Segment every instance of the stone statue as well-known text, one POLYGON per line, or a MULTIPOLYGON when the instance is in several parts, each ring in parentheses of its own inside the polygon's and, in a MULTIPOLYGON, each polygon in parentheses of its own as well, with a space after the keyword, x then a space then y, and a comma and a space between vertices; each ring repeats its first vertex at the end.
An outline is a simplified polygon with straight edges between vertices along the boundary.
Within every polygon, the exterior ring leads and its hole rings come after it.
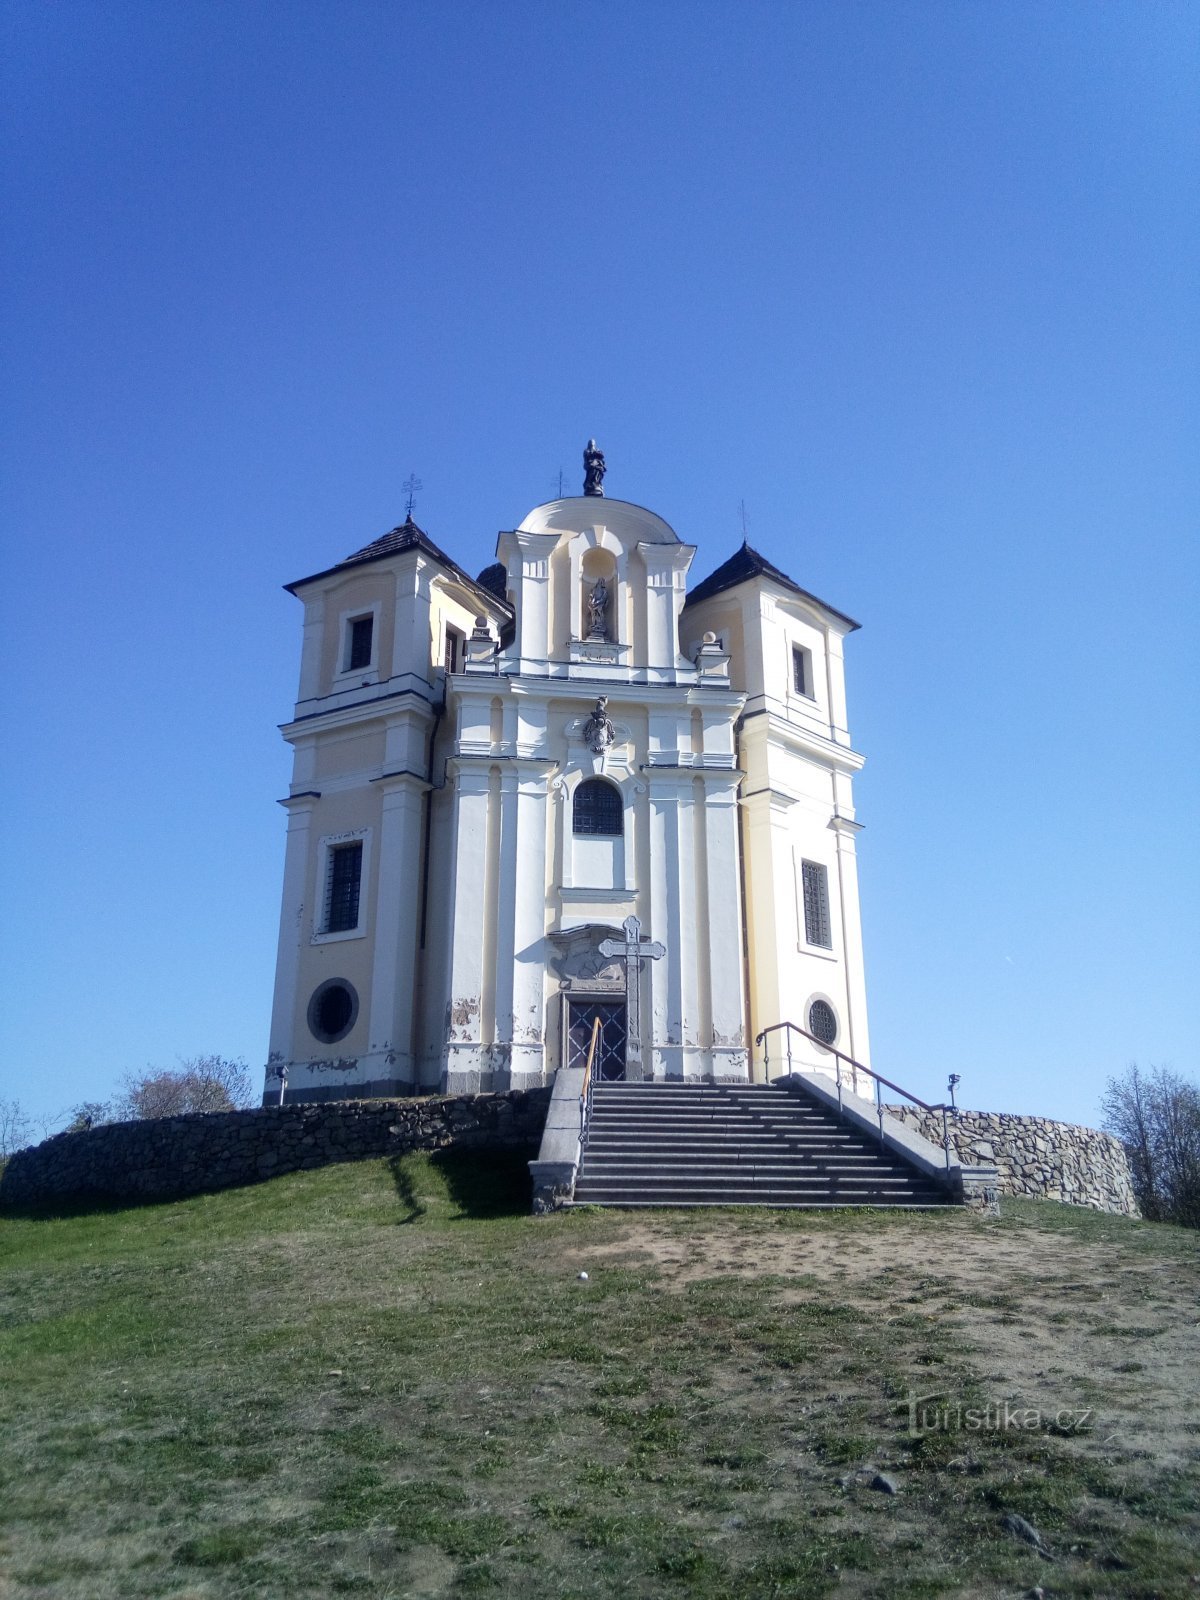
POLYGON ((597 702, 583 729, 584 740, 590 750, 598 754, 605 752, 616 740, 616 731, 614 725, 607 715, 607 697, 601 696, 597 702))
POLYGON ((608 639, 608 631, 606 623, 606 614, 609 598, 609 591, 603 578, 599 578, 593 586, 588 599, 589 619, 589 638, 603 640, 608 639))
POLYGON ((585 472, 584 495, 589 496, 604 496, 602 484, 606 471, 605 457, 597 447, 594 439, 590 439, 583 455, 585 472))

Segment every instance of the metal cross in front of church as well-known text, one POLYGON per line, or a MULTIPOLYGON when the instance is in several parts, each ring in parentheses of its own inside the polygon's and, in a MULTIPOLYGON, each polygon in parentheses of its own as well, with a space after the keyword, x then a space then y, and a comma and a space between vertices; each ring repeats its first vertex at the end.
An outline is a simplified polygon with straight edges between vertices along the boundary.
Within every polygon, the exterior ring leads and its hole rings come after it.
POLYGON ((624 940, 606 939, 599 943, 599 952, 607 958, 620 958, 626 963, 626 1077, 633 1082, 643 1078, 642 1061, 642 1041, 640 1017, 640 971, 643 960, 659 960, 666 952, 664 944, 642 938, 640 918, 631 915, 623 921, 624 940))

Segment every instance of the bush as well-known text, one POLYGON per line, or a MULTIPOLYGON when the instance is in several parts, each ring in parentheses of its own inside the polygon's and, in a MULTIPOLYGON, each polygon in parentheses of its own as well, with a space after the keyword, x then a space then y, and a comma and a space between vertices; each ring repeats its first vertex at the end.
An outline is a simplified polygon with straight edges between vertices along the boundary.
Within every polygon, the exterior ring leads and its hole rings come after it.
POLYGON ((1200 1089, 1165 1066, 1144 1071, 1132 1063, 1121 1077, 1110 1078, 1101 1103, 1105 1127, 1122 1141, 1129 1157, 1134 1190, 1145 1219, 1200 1228, 1200 1089))

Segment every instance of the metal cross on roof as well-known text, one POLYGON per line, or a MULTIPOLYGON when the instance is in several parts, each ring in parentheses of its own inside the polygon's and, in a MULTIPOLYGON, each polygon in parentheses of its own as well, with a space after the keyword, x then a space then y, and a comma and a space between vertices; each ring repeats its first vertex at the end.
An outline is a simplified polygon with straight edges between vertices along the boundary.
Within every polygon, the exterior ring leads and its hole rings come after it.
POLYGON ((640 971, 643 960, 658 960, 666 954, 665 945, 642 937, 640 919, 632 915, 623 921, 624 940, 604 939, 597 946, 604 957, 624 959, 626 967, 626 1077, 633 1082, 642 1079, 642 1040, 640 1018, 640 971))
POLYGON ((407 494, 406 515, 408 520, 412 520, 415 503, 416 494, 423 489, 423 483, 416 475, 411 473, 402 486, 407 494))

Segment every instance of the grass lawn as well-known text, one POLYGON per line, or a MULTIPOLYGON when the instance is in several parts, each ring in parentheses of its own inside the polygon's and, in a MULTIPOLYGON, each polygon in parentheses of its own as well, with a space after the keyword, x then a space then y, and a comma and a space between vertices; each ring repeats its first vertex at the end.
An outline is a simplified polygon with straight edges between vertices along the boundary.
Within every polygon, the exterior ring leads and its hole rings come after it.
POLYGON ((586 1211, 533 1220, 523 1163, 508 1157, 411 1158, 344 1165, 186 1202, 48 1218, 0 1217, 1 1597, 190 1597, 499 1595, 558 1596, 1018 1596, 1038 1584, 1050 1595, 1168 1597, 1200 1594, 1197 1235, 1040 1203, 1010 1203, 999 1222, 959 1214, 586 1211), (930 1430, 910 1438, 909 1394, 933 1395, 930 1430), (1023 1542, 1014 1514, 1038 1530, 1044 1551, 1023 1542), (898 1492, 870 1486, 878 1471, 898 1492))

